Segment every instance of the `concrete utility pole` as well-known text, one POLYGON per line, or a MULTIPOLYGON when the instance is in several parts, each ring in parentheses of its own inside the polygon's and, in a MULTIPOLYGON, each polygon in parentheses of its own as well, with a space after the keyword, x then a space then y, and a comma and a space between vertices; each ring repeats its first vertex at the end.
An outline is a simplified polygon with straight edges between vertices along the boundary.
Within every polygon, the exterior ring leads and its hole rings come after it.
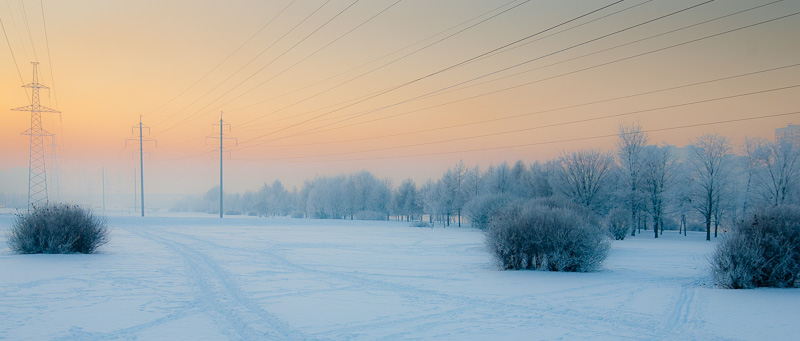
POLYGON ((221 111, 220 126, 220 138, 219 136, 220 144, 220 186, 219 184, 220 190, 220 206, 219 208, 220 218, 223 218, 223 196, 224 198, 223 191, 223 140, 224 142, 223 133, 223 124, 222 113, 221 111))
MULTIPOLYGON (((140 114, 140 121, 138 126, 139 134, 138 139, 134 139, 132 138, 126 139, 126 145, 128 141, 134 141, 138 140, 139 144, 140 166, 140 189, 141 211, 141 216, 144 217, 145 216, 144 193, 144 182, 143 159, 144 152, 143 147, 144 142, 153 142, 157 145, 157 141, 153 139, 143 139, 143 130, 147 129, 149 135, 150 133, 150 127, 143 126, 141 116, 140 114)), ((137 127, 135 126, 131 129, 135 131, 137 127)))
POLYGON ((133 185, 134 193, 134 212, 138 210, 137 195, 137 183, 136 178, 137 180, 137 174, 135 166, 134 168, 134 187, 133 185))
POLYGON ((60 113, 60 111, 45 107, 40 105, 40 89, 48 89, 48 87, 38 83, 38 62, 32 62, 33 68, 33 83, 23 85, 23 87, 32 89, 31 100, 31 105, 12 109, 15 111, 30 111, 31 115, 30 128, 21 134, 30 136, 29 163, 29 173, 28 196, 27 211, 33 205, 47 204, 48 200, 48 195, 44 147, 43 141, 45 136, 53 136, 42 128, 41 112, 54 113, 60 113))
POLYGON ((141 197, 141 216, 143 217, 145 216, 144 207, 144 191, 143 180, 144 176, 143 165, 143 134, 142 132, 143 128, 141 119, 140 115, 139 130, 139 144, 140 148, 139 152, 140 158, 140 174, 141 180, 140 178, 141 191, 140 189, 141 197))
MULTIPOLYGON (((217 137, 220 141, 220 168, 219 197, 219 214, 220 218, 223 218, 223 161, 224 145, 223 143, 225 139, 231 139, 236 140, 236 138, 230 137, 224 137, 224 127, 227 126, 229 132, 231 128, 230 124, 224 123, 223 118, 223 111, 220 115, 219 128, 219 137, 213 136, 209 136, 206 138, 216 139, 217 137)), ((213 126, 218 126, 215 123, 212 127, 212 131, 214 130, 213 126)))

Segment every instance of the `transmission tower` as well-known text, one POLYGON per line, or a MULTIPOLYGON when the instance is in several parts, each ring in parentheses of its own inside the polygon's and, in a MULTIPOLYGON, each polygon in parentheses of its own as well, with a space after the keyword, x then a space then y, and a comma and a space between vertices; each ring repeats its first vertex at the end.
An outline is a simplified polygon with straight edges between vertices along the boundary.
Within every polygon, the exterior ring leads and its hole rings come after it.
MULTIPOLYGON (((143 161, 143 157, 144 153, 143 148, 144 142, 155 142, 157 147, 157 141, 153 139, 144 139, 143 135, 144 137, 143 130, 146 129, 150 135, 150 127, 143 126, 141 117, 138 126, 132 126, 132 134, 138 129, 138 138, 132 138, 126 139, 126 146, 128 141, 139 141, 139 149, 138 153, 140 157, 140 186, 141 212, 141 216, 144 217, 145 216, 144 193, 144 180, 143 161)), ((135 155, 136 151, 132 154, 135 155)))
POLYGON ((231 128, 230 124, 224 123, 223 118, 223 111, 220 115, 220 120, 218 124, 212 124, 212 131, 216 131, 214 127, 219 126, 219 136, 209 136, 206 138, 216 139, 220 139, 220 147, 219 151, 220 155, 220 179, 219 186, 220 190, 219 194, 220 196, 219 201, 220 205, 219 212, 220 218, 223 218, 223 167, 224 139, 231 139, 235 140, 238 145, 238 140, 233 137, 225 137, 224 135, 225 127, 227 127, 230 133, 231 128))
POLYGON ((38 83, 38 62, 32 62, 33 68, 33 83, 23 85, 23 87, 32 88, 31 105, 13 109, 15 111, 30 111, 31 115, 31 119, 30 128, 21 134, 24 135, 30 135, 29 163, 28 210, 33 206, 46 204, 48 200, 48 195, 44 145, 44 136, 53 136, 42 128, 42 120, 41 115, 43 112, 50 113, 60 113, 60 111, 41 106, 39 93, 41 89, 48 89, 48 87, 38 83))

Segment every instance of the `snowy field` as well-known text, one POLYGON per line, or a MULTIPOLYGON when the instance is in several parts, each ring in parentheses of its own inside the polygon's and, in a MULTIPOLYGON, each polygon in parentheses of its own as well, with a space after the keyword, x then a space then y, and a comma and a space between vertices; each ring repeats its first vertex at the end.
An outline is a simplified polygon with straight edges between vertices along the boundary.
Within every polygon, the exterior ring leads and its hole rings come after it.
MULTIPOLYGON (((552 273, 533 271, 499 271, 484 248, 482 232, 466 228, 415 228, 396 222, 332 221, 290 219, 186 217, 110 217, 111 241, 98 255, 13 255, 0 237, 0 339, 66 340, 161 339, 461 339, 703 339, 800 340, 800 289, 725 290, 712 287, 707 272, 707 257, 714 247, 699 233, 683 237, 672 231, 655 241, 650 233, 614 244, 603 270, 592 273, 552 273)), ((13 222, 12 215, 0 215, 0 232, 5 232, 13 222)))

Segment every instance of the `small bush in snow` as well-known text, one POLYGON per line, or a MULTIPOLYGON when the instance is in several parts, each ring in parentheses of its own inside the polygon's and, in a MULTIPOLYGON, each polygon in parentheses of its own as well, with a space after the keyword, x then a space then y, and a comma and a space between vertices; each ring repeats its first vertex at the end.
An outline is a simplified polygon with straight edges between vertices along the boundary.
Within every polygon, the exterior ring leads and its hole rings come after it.
POLYGON ((584 214, 568 208, 550 207, 534 201, 525 205, 514 204, 510 205, 492 219, 486 232, 486 241, 491 251, 499 261, 504 269, 533 269, 553 271, 586 272, 598 269, 607 256, 610 243, 605 233, 597 225, 592 225, 584 214))
POLYGON ((606 225, 608 229, 609 235, 616 240, 623 240, 627 236, 630 231, 630 215, 628 211, 624 209, 620 208, 615 208, 610 211, 606 217, 606 225))
POLYGON ((104 219, 96 216, 89 210, 74 205, 60 204, 52 204, 44 206, 36 207, 28 213, 18 215, 7 237, 10 249, 21 254, 36 254, 93 253, 108 241, 108 230, 104 219))
POLYGON ((800 276, 800 207, 787 205, 760 209, 748 219, 737 224, 730 233, 723 238, 711 258, 712 268, 712 276, 720 287, 736 289, 760 287, 797 287, 800 276))
POLYGON ((501 211, 507 206, 516 200, 518 200, 514 197, 506 194, 486 194, 478 196, 471 200, 465 205, 464 209, 466 217, 471 221, 473 227, 480 229, 485 229, 489 224, 493 216, 501 211))

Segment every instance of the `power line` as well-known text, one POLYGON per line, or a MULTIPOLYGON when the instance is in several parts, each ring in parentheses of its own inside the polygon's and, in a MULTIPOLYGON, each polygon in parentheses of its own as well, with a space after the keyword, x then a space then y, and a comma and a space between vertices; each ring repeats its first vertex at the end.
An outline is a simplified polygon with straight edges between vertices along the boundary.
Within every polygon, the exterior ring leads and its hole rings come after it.
MULTIPOLYGON (((286 68, 264 81, 255 86, 249 90, 219 105, 218 107, 224 106, 236 100, 249 93, 255 89, 262 86, 303 62, 312 57, 329 46, 371 21, 378 16, 396 5, 403 0, 398 0, 385 8, 349 30, 328 43, 297 62, 286 68)), ((245 125, 259 119, 260 117, 253 119, 242 124, 245 125)))
MULTIPOLYGON (((610 98, 555 108, 514 115, 489 119, 478 121, 447 126, 406 132, 369 137, 325 142, 274 146, 277 147, 287 147, 304 146, 361 141, 409 135, 463 127, 483 124, 525 117, 575 108, 625 99, 685 88, 748 76, 769 72, 788 69, 800 66, 800 63, 777 67, 719 78, 698 82, 665 88, 610 98)), ((453 103, 449 102, 399 114, 398 115, 422 111, 453 103)))
POLYGON ((800 84, 788 86, 726 96, 665 106, 614 114, 594 117, 557 123, 516 129, 498 132, 455 138, 390 147, 370 149, 366 150, 306 156, 281 158, 284 159, 296 159, 346 155, 399 149, 416 147, 460 141, 496 136, 549 128, 564 126, 625 116, 667 109, 672 109, 687 106, 724 100, 785 90, 792 89, 800 87, 800 84))
MULTIPOLYGON (((454 103, 486 96, 530 85, 597 68, 636 58, 674 48, 734 32, 790 17, 799 14, 799 11, 794 13, 744 26, 718 33, 656 49, 626 57, 598 64, 588 67, 520 84, 493 91, 480 94, 449 102, 443 105, 454 103)), ((281 137, 244 147, 240 147, 240 149, 261 145, 283 139, 296 136, 344 128, 394 117, 400 116, 407 113, 403 113, 383 118, 378 118, 368 121, 322 130, 318 130, 322 127, 317 127, 293 134, 281 137)), ((357 114, 357 116, 362 116, 369 113, 393 106, 398 105, 398 103, 384 107, 370 110, 357 114)), ((562 63, 559 62, 538 68, 539 69, 562 63)), ((325 125, 328 126, 344 121, 344 120, 325 125)), ((438 90, 427 93, 426 95, 436 93, 438 90)), ((243 144, 253 140, 253 139, 242 142, 243 144)), ((399 103, 404 103, 410 101, 409 99, 399 103)), ((415 97, 420 99, 425 95, 415 97)), ((260 136, 263 137, 271 133, 260 136)), ((438 105, 433 107, 442 106, 438 105)))
MULTIPOLYGON (((399 57, 340 83, 326 89, 313 95, 304 98, 291 104, 271 112, 258 117, 245 123, 247 124, 279 112, 311 99, 363 77, 388 66, 394 63, 442 42, 475 27, 510 11, 522 5, 527 3, 532 0, 525 0, 525 1, 486 18, 478 22, 468 26, 444 37, 424 46, 399 57)), ((365 96, 363 96, 359 99, 381 94, 382 91, 378 91, 365 96)), ((489 13, 498 9, 506 6, 507 4, 496 8, 486 13, 489 13)))
MULTIPOLYGON (((290 47, 271 61, 243 80, 232 88, 227 91, 201 108, 194 114, 191 116, 202 113, 204 109, 205 109, 214 103, 218 101, 262 71, 306 40, 323 28, 361 0, 355 0, 349 5, 302 39, 290 47)), ((265 81, 257 86, 245 92, 234 99, 242 96, 253 90, 257 87, 266 83, 265 81)), ((221 104, 216 107, 218 109, 226 104, 221 104)))
POLYGON ((619 0, 617 1, 586 13, 538 32, 486 52, 470 58, 458 63, 429 74, 388 89, 346 106, 302 121, 284 128, 247 140, 243 141, 243 144, 248 142, 253 141, 278 132, 312 121, 348 107, 358 104, 387 93, 442 73, 465 64, 471 61, 486 55, 513 45, 554 29, 607 8, 617 4, 625 0, 619 0))
MULTIPOLYGON (((292 0, 265 24, 261 27, 243 43, 238 47, 219 63, 207 72, 195 82, 178 94, 158 107, 145 114, 145 116, 150 114, 162 108, 175 100, 193 88, 232 57, 240 50, 257 36, 297 0, 292 0)), ((179 111, 154 125, 157 126, 165 122, 181 112, 179 111)))
POLYGON ((715 0, 709 0, 702 3, 691 6, 662 16, 601 36, 569 47, 545 54, 535 58, 507 67, 446 87, 393 104, 364 112, 358 115, 351 116, 332 123, 311 129, 309 131, 319 130, 319 129, 366 115, 392 107, 430 96, 442 91, 499 73, 560 53, 591 43, 634 28, 689 10, 714 1, 715 0))
POLYGON ((31 45, 34 55, 35 59, 38 63, 38 58, 34 41, 32 37, 31 29, 30 28, 28 19, 24 3, 24 1, 20 0, 21 7, 23 12, 23 16, 24 20, 30 40, 32 47, 31 45))
POLYGON ((43 0, 40 0, 40 5, 42 17, 42 21, 44 30, 46 46, 47 53, 50 73, 51 77, 52 90, 56 109, 60 108, 58 105, 57 94, 55 88, 56 87, 54 79, 54 73, 52 64, 52 60, 49 45, 49 40, 44 10, 43 5, 43 0))
MULTIPOLYGON (((320 84, 348 73, 366 66, 375 62, 383 59, 416 45, 420 44, 435 37, 443 34, 465 24, 511 4, 519 0, 514 0, 510 2, 494 8, 490 10, 472 18, 446 29, 421 40, 401 48, 377 58, 319 81, 295 90, 283 94, 264 101, 231 110, 235 111, 277 99, 309 88, 320 84)), ((326 89, 321 93, 324 93, 370 73, 409 56, 443 40, 443 39, 434 43, 419 49, 409 54, 405 55, 375 69, 369 71, 345 82, 338 84, 331 88, 326 89)), ((268 116, 278 112, 287 108, 281 108, 263 116, 268 116)), ((515 8, 522 4, 529 2, 531 0, 526 0, 522 3, 513 7, 515 8)), ((259 125, 266 124, 271 122, 257 124, 259 125)), ((315 97, 315 96, 304 99, 305 100, 315 97)), ((444 39, 451 37, 449 36, 444 39)))
POLYGON ((652 19, 646 21, 632 26, 627 27, 617 31, 603 35, 599 37, 573 45, 569 47, 545 54, 535 58, 485 74, 450 86, 396 103, 386 106, 365 112, 361 114, 349 117, 343 119, 320 127, 315 127, 309 131, 315 130, 359 117, 392 107, 430 96, 442 91, 499 73, 563 52, 621 33, 637 27, 642 26, 673 15, 684 12, 709 3, 715 0, 709 0, 704 2, 652 19))
MULTIPOLYGON (((571 142, 617 137, 619 134, 611 134, 582 137, 521 144, 460 150, 454 151, 435 152, 394 156, 385 156, 364 158, 352 159, 329 160, 283 161, 292 163, 301 162, 340 162, 363 161, 421 157, 486 151, 526 147, 571 142)), ((790 112, 733 119, 722 120, 702 123, 683 125, 645 130, 642 132, 654 132, 674 130, 714 125, 750 121, 771 118, 783 117, 800 114, 800 111, 790 112)), ((281 162, 280 160, 244 159, 234 159, 240 161, 258 161, 281 162)))
MULTIPOLYGON (((175 114, 169 116, 172 117, 185 110, 207 96, 232 77, 237 74, 280 41, 306 21, 328 3, 331 1, 327 0, 299 22, 291 29, 258 54, 232 74, 212 88, 175 114)), ((172 129, 197 115, 200 111, 190 114, 190 115, 177 123, 162 131, 161 133, 172 129)), ((251 74, 246 80, 255 75, 256 74, 251 74)), ((207 105, 202 108, 208 107, 208 103, 207 105)))
POLYGON ((505 76, 485 81, 448 91, 440 92, 436 94, 424 97, 427 98, 437 96, 489 83, 494 82, 527 73, 535 71, 587 57, 634 44, 684 30, 729 17, 778 3, 784 0, 777 0, 771 2, 752 7, 696 23, 643 38, 586 54, 546 65, 528 70, 518 72, 505 76))
MULTIPOLYGON (((20 80, 23 85, 25 84, 24 79, 22 78, 20 70, 15 55, 11 46, 10 41, 8 38, 6 30, 1 17, 0 20, 0 26, 1 26, 3 30, 4 36, 6 38, 7 44, 8 47, 15 65, 20 80)), ((25 88, 22 89, 25 91, 26 97, 30 101, 30 97, 25 88)))

